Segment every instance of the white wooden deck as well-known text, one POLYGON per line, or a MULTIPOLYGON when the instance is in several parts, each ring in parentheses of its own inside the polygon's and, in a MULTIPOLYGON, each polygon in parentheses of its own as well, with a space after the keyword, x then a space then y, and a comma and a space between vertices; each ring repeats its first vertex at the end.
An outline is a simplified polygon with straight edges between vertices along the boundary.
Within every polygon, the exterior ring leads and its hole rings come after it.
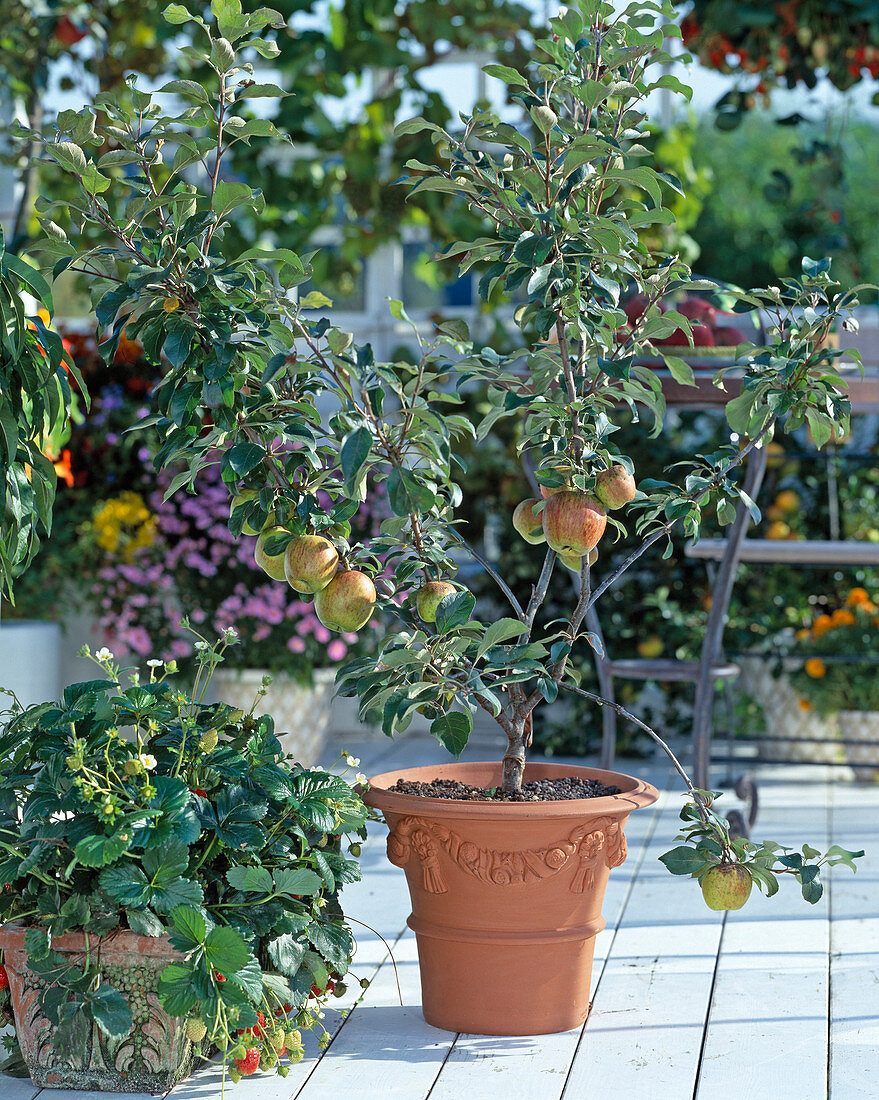
MULTIPOLYGON (((354 924, 358 945, 354 973, 373 982, 361 997, 357 982, 324 1021, 333 1038, 325 1053, 307 1039, 307 1057, 284 1078, 266 1074, 244 1079, 227 1094, 237 1100, 609 1100, 622 1095, 637 1100, 853 1100, 879 1097, 879 786, 854 783, 828 769, 777 766, 760 773, 761 813, 754 836, 868 849, 857 876, 843 867, 832 873, 822 902, 808 907, 791 880, 772 901, 755 895, 743 911, 724 916, 707 911, 696 884, 671 877, 656 860, 675 834, 681 795, 671 782, 656 806, 632 815, 628 824, 629 859, 611 874, 604 910, 608 926, 597 939, 592 1011, 584 1029, 535 1039, 454 1035, 428 1026, 422 1018, 415 941, 405 922, 409 911, 404 874, 385 860, 385 826, 375 826, 362 853, 364 880, 344 890, 345 912, 376 931, 354 924), (386 946, 375 931, 391 944, 399 978, 402 1005, 386 946)), ((428 738, 346 744, 368 773, 447 759, 441 748, 428 738)), ((46 1090, 0 1075, 0 1100, 94 1100, 109 1095, 46 1090)), ((208 1067, 172 1090, 168 1100, 214 1100, 220 1096, 219 1073, 208 1067)), ((627 768, 666 784, 656 764, 633 761, 627 768)), ((497 752, 483 744, 468 748, 470 758, 492 759, 497 752)))

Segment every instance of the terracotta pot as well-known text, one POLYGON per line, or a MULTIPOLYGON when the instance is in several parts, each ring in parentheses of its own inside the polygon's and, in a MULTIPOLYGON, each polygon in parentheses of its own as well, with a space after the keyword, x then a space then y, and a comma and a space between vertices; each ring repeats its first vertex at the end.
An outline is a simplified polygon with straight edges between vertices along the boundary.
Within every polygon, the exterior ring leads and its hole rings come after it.
POLYGON ((488 788, 501 783, 500 763, 476 763, 414 768, 373 776, 363 800, 382 812, 389 826, 388 859, 406 871, 413 911, 407 922, 417 935, 425 1021, 439 1028, 475 1034, 522 1035, 564 1031, 581 1025, 587 1016, 595 935, 605 926, 601 908, 610 868, 624 863, 627 852, 623 829, 631 810, 653 803, 659 795, 651 785, 621 773, 560 764, 527 764, 524 780, 570 776, 589 777, 620 787, 621 794, 599 798, 527 803, 466 802, 405 795, 387 790, 400 778, 425 782, 445 777, 488 788))
MULTIPOLYGON (((15 925, 0 926, 0 947, 3 951, 21 1051, 35 1086, 123 1092, 165 1092, 190 1074, 198 1052, 186 1036, 182 1020, 169 1016, 160 1006, 157 995, 159 977, 169 962, 181 957, 165 936, 154 938, 123 931, 104 938, 88 937, 91 957, 100 952, 103 976, 129 1000, 135 1026, 123 1038, 111 1040, 94 1025, 87 1031, 84 1043, 77 1047, 56 1051, 51 1040, 51 1024, 40 1011, 39 996, 49 983, 28 968, 24 945, 25 929, 15 925)), ((53 949, 67 956, 85 955, 86 935, 71 932, 52 940, 53 949)))

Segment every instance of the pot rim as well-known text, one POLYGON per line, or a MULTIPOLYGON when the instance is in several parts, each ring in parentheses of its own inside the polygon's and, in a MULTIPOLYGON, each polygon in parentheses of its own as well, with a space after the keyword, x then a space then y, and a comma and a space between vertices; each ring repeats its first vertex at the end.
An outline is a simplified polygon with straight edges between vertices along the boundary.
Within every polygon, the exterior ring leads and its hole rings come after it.
MULTIPOLYGON (((75 930, 52 938, 51 948, 62 952, 77 954, 96 949, 126 950, 145 957, 166 959, 170 962, 182 958, 182 954, 172 946, 167 932, 155 938, 123 928, 117 928, 104 935, 88 933, 88 949, 86 945, 86 932, 75 930)), ((20 924, 14 920, 0 925, 0 950, 25 950, 25 933, 31 928, 40 926, 20 924)))
POLYGON ((426 776, 428 772, 448 774, 454 769, 465 773, 467 769, 490 768, 499 773, 501 765, 498 761, 474 761, 460 763, 402 768, 369 776, 369 789, 358 788, 365 803, 380 810, 425 817, 491 817, 520 821, 534 818, 577 817, 624 813, 653 804, 659 797, 659 792, 652 784, 625 773, 578 765, 543 762, 527 762, 525 766, 525 781, 530 770, 541 769, 551 777, 575 776, 593 778, 622 788, 619 794, 591 798, 533 802, 485 802, 436 798, 393 792, 387 789, 400 778, 428 781, 436 775, 426 776))

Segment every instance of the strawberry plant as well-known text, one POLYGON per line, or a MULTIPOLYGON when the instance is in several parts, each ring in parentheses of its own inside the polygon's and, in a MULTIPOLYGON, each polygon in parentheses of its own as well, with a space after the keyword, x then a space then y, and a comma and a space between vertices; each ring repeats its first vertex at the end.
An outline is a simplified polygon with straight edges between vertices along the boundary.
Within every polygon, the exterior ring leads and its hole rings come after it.
POLYGON ((162 971, 156 996, 168 1016, 184 1018, 188 1040, 218 1048, 230 1069, 240 1060, 276 1067, 288 1044, 276 1041, 285 1028, 317 1028, 332 979, 346 974, 354 944, 338 900, 341 888, 360 877, 359 866, 346 849, 346 836, 363 833, 368 810, 343 776, 295 765, 284 756, 270 717, 254 717, 221 703, 202 703, 210 674, 234 639, 229 636, 213 647, 202 639, 196 686, 190 695, 175 684, 174 663, 151 662, 151 679, 127 678, 107 650, 94 656, 105 678, 67 686, 61 700, 8 712, 0 741, 0 921, 24 926, 29 969, 46 983, 39 1006, 52 1025, 56 1049, 76 1048, 85 1041, 94 1022, 108 1040, 121 1040, 134 1026, 129 1000, 105 973, 99 949, 76 959, 55 950, 52 943, 70 930, 85 932, 97 944, 120 929, 169 940, 180 956, 162 971))

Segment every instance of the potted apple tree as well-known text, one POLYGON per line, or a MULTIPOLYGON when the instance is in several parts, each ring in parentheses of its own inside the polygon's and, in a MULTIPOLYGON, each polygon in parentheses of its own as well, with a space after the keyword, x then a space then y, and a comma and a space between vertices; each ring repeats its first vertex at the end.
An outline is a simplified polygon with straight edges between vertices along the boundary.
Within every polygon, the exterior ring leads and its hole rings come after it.
POLYGON ((125 329, 165 371, 151 424, 161 437, 160 463, 187 465, 169 491, 183 490, 219 450, 222 477, 238 500, 230 530, 260 529, 259 558, 268 573, 314 600, 315 614, 332 630, 357 631, 379 607, 391 625, 376 655, 343 665, 336 683, 392 736, 421 712, 453 756, 462 753, 479 708, 497 720, 507 742, 502 761, 415 769, 373 777, 365 799, 386 814, 389 858, 407 870, 419 947, 426 1019, 438 1026, 470 1032, 523 1034, 573 1028, 586 1016, 593 945, 609 870, 626 859, 624 828, 629 813, 658 797, 651 785, 619 772, 525 762, 536 708, 566 692, 609 706, 650 734, 669 755, 687 788, 682 843, 662 857, 670 872, 698 878, 710 906, 736 909, 755 883, 773 894, 779 872, 796 876, 809 902, 820 897, 819 866, 855 858, 837 848, 818 858, 734 837, 712 808, 714 793, 695 789, 664 740, 635 716, 580 685, 569 661, 574 648, 600 644, 584 626, 589 609, 626 569, 679 528, 696 538, 706 517, 729 523, 744 497, 735 470, 771 438, 776 422, 808 423, 820 443, 850 411, 832 351, 816 351, 831 322, 848 316, 857 298, 831 281, 828 261, 804 261, 802 278, 740 296, 742 310, 765 309, 772 323, 769 346, 740 345, 738 393, 726 406, 730 426, 744 442, 693 458, 670 480, 640 478, 612 438, 618 408, 637 408, 659 434, 664 408, 659 376, 641 361, 658 353, 678 381, 693 380, 685 362, 663 350, 660 340, 678 330, 691 337, 690 319, 660 305, 681 290, 713 291, 676 257, 651 255, 639 241, 637 228, 671 219, 663 199, 679 182, 653 167, 641 142, 645 98, 658 87, 686 93, 675 77, 651 74, 668 59, 662 41, 676 33, 670 4, 632 5, 619 16, 608 3, 584 0, 553 20, 526 70, 488 66, 523 112, 524 126, 478 109, 455 134, 418 119, 401 124, 399 135, 428 130, 448 165, 443 171, 410 161, 412 202, 426 191, 454 192, 484 218, 483 235, 445 250, 480 272, 480 295, 518 291, 522 346, 511 355, 473 346, 462 320, 445 321, 429 338, 413 323, 416 362, 377 362, 371 349, 311 311, 328 303, 317 293, 296 304, 290 291, 308 277, 308 259, 283 250, 235 252, 223 234, 236 207, 261 208, 261 193, 222 178, 222 155, 235 141, 282 137, 267 120, 246 115, 248 98, 283 93, 255 80, 239 53, 247 45, 270 57, 271 43, 250 36, 275 19, 266 9, 246 17, 235 3, 216 4, 217 27, 174 4, 166 17, 196 23, 206 45, 195 53, 214 73, 213 88, 179 79, 164 87, 190 104, 172 115, 132 83, 130 104, 100 101, 106 123, 60 130, 45 152, 84 180, 74 220, 101 226, 111 243, 86 251, 50 228, 55 209, 45 203, 53 263, 85 273, 111 347, 125 329), (520 421, 520 452, 538 490, 515 511, 519 534, 548 547, 530 592, 516 592, 469 543, 454 514, 467 485, 457 446, 468 436, 483 440, 504 416, 520 421), (510 613, 482 622, 473 596, 456 579, 456 558, 464 548, 490 573, 510 613), (349 542, 350 522, 369 486, 385 494, 391 515, 367 543, 349 542), (578 576, 574 603, 564 621, 546 622, 541 610, 558 561, 578 576), (627 519, 644 539, 615 572, 601 571, 600 548, 627 519), (489 409, 475 425, 458 411, 460 387, 483 386, 489 409), (620 305, 625 292, 642 296, 645 309, 632 325, 620 305), (322 421, 314 405, 329 393, 336 411, 322 421))

